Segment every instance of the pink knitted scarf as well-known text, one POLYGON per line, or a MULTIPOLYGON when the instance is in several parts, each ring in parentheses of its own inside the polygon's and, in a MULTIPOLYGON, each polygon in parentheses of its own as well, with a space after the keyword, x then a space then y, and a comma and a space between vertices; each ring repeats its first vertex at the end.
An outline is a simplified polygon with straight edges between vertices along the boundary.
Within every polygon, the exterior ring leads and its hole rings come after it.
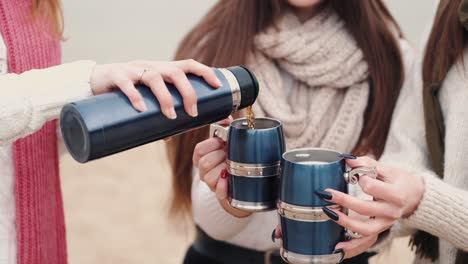
MULTIPOLYGON (((15 187, 18 264, 61 264, 67 262, 64 216, 60 185, 58 162, 56 127, 56 122, 49 122, 41 130, 30 136, 17 141, 13 148, 15 168, 15 187)), ((61 56, 60 43, 46 32, 47 26, 32 19, 31 14, 31 0, 0 0, 0 30, 6 44, 8 52, 8 68, 11 73, 21 73, 28 70, 48 67, 59 64, 61 56)), ((1 87, 1 89, 14 89, 14 87, 1 87)))

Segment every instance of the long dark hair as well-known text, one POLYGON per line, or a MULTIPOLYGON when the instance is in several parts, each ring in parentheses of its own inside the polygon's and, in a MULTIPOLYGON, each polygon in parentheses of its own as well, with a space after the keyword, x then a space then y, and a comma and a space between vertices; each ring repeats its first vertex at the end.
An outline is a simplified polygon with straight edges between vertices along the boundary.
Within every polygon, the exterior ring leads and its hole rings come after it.
MULTIPOLYGON (((396 103, 404 78, 404 68, 398 42, 398 38, 401 33, 398 25, 384 4, 381 0, 366 1, 358 0, 329 0, 328 2, 342 18, 363 52, 370 69, 370 77, 371 93, 365 115, 365 121, 359 141, 354 150, 359 155, 371 153, 378 157, 382 154, 386 140, 394 107, 396 103)), ((253 41, 255 35, 274 23, 286 6, 285 0, 220 0, 183 40, 176 54, 177 59, 193 58, 201 62, 214 67, 224 67, 245 64, 247 56, 254 50, 253 41)), ((192 156, 195 145, 207 137, 207 128, 202 128, 178 136, 168 143, 167 149, 173 175, 173 197, 171 209, 172 213, 186 213, 191 211, 191 184, 192 156)))
MULTIPOLYGON (((433 127, 427 127, 426 136, 428 143, 429 155, 431 159, 433 170, 443 179, 444 147, 444 139, 445 129, 443 125, 443 118, 440 106, 436 95, 450 69, 458 62, 464 67, 463 56, 464 50, 468 42, 468 34, 459 20, 458 12, 462 0, 441 0, 433 25, 431 33, 426 46, 423 64, 423 70, 422 74, 424 89, 423 97, 424 99, 426 119, 431 118, 438 121, 437 125, 433 127)), ((437 237, 423 231, 417 231, 409 243, 416 249, 416 253, 423 258, 428 258, 434 261, 438 259, 439 255, 439 241, 437 237)), ((457 263, 468 263, 468 254, 460 251, 457 257, 457 263)))

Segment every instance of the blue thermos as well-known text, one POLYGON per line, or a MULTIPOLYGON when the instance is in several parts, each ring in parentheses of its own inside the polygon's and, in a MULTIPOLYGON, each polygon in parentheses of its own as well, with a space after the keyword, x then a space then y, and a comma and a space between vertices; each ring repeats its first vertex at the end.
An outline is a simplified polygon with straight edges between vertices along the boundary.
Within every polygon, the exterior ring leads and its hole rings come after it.
POLYGON ((208 84, 200 77, 188 74, 188 78, 197 94, 198 100, 198 117, 191 117, 185 112, 181 95, 172 84, 166 83, 169 90, 172 95, 177 116, 176 120, 171 120, 164 116, 156 98, 148 87, 140 85, 136 87, 142 95, 148 108, 147 112, 137 112, 123 93, 119 91, 92 97, 88 99, 66 105, 61 112, 60 120, 61 128, 66 147, 76 161, 83 163, 100 158, 190 130, 199 127, 219 121, 226 118, 234 112, 252 105, 258 96, 259 86, 256 78, 253 73, 243 66, 215 69, 216 74, 222 83, 222 87, 215 89, 208 84))

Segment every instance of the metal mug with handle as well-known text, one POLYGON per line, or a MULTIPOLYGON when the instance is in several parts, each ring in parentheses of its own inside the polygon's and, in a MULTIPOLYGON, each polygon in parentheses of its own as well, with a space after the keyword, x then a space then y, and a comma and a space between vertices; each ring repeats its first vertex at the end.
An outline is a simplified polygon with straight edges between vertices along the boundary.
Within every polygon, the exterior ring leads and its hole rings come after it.
POLYGON ((322 211, 322 207, 327 207, 331 209, 339 209, 346 213, 346 209, 333 204, 320 198, 315 192, 329 188, 348 193, 348 184, 356 184, 362 176, 376 177, 377 173, 375 168, 366 167, 354 168, 348 168, 341 153, 332 150, 313 148, 291 150, 283 154, 282 171, 280 187, 280 196, 277 207, 282 231, 282 246, 280 252, 283 259, 289 263, 299 264, 326 263, 338 263, 342 261, 343 253, 334 252, 335 245, 346 239, 347 234, 357 235, 349 232, 334 222, 322 211))
POLYGON ((246 118, 235 120, 227 127, 216 124, 210 125, 210 137, 218 137, 227 143, 227 153, 228 177, 229 185, 228 189, 230 205, 235 208, 246 211, 254 212, 275 210, 278 194, 281 156, 285 149, 285 143, 281 121, 269 118, 255 118, 255 129, 249 129, 246 118))

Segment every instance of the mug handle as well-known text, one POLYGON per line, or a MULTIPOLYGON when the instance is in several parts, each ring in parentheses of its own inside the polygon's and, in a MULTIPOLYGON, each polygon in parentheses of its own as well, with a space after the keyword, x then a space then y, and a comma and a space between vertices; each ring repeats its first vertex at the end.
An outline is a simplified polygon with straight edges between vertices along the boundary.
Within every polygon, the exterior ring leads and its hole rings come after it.
POLYGON ((377 178, 377 169, 374 167, 357 167, 359 168, 354 168, 346 171, 344 175, 346 182, 350 184, 357 184, 359 181, 360 177, 367 176, 372 178, 375 179, 377 178))
POLYGON ((218 124, 211 124, 210 127, 210 135, 209 133, 210 138, 217 137, 226 142, 228 141, 229 127, 229 125, 225 126, 218 124))
MULTIPOLYGON (((374 167, 357 167, 359 168, 354 168, 347 170, 344 175, 345 179, 348 184, 358 184, 360 177, 366 176, 375 179, 377 179, 377 169, 374 167)), ((346 229, 346 235, 351 238, 360 238, 363 236, 362 235, 356 232, 346 229)), ((347 211, 346 209, 346 213, 347 215, 347 211)))

